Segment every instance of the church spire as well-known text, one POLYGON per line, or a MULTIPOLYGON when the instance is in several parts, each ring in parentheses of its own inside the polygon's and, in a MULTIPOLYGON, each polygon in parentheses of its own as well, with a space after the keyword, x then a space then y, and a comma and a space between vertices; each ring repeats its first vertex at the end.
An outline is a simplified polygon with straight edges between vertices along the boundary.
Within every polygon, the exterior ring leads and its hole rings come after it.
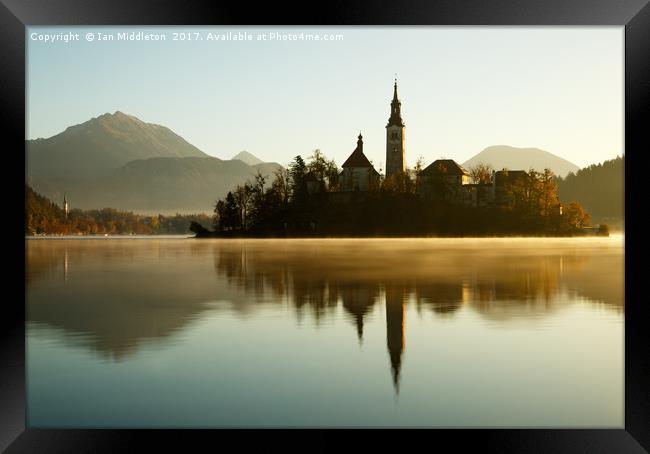
POLYGON ((391 113, 390 117, 388 121, 388 126, 395 125, 400 126, 404 126, 404 123, 401 117, 401 102, 398 97, 397 88, 397 80, 395 77, 394 84, 394 91, 393 98, 391 102, 391 113))

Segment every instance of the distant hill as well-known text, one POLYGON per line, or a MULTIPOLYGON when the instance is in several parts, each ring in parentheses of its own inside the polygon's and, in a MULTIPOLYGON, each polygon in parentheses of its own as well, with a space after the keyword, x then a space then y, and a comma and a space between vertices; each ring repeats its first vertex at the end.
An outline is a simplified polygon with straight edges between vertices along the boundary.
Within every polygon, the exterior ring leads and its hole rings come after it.
POLYGON ((60 204, 65 193, 68 197, 71 208, 92 209, 108 207, 148 214, 157 213, 168 214, 181 213, 212 212, 215 201, 236 185, 253 179, 258 170, 271 179, 274 171, 282 166, 276 163, 265 163, 249 153, 241 152, 236 160, 222 160, 207 155, 164 126, 146 123, 137 118, 118 111, 113 114, 105 114, 81 124, 67 128, 64 132, 50 138, 27 141, 27 181, 37 192, 60 204))
POLYGON ((624 156, 613 159, 581 169, 575 173, 571 173, 562 179, 558 179, 558 194, 562 202, 567 203, 575 200, 579 202, 591 216, 594 223, 602 222, 617 225, 624 220, 624 156))
POLYGON ((461 165, 468 169, 480 163, 489 164, 496 170, 500 170, 504 168, 512 170, 525 170, 534 169, 542 172, 545 168, 550 168, 556 175, 564 177, 570 172, 575 172, 579 170, 578 166, 566 160, 541 149, 533 148, 519 148, 503 145, 497 145, 488 147, 461 165))
POLYGON ((246 151, 242 151, 236 155, 231 158, 233 160, 240 160, 249 165, 253 166, 259 164, 263 164, 264 162, 255 156, 250 153, 246 151))
POLYGON ((38 192, 45 195, 55 201, 61 201, 65 192, 72 208, 86 209, 108 207, 148 214, 159 213, 165 214, 211 212, 217 199, 222 197, 235 186, 253 179, 258 170, 264 175, 268 175, 270 183, 272 173, 281 165, 273 163, 266 163, 255 166, 249 166, 240 160, 224 161, 212 157, 202 158, 154 158, 133 161, 113 171, 110 175, 92 179, 71 179, 55 177, 29 177, 28 182, 38 192))
POLYGON ((65 131, 50 138, 27 141, 27 171, 29 176, 76 178, 84 178, 109 175, 112 171, 133 160, 157 157, 179 158, 188 157, 209 157, 207 155, 164 126, 144 122, 135 117, 118 111, 112 114, 107 113, 78 125, 68 127, 65 131))

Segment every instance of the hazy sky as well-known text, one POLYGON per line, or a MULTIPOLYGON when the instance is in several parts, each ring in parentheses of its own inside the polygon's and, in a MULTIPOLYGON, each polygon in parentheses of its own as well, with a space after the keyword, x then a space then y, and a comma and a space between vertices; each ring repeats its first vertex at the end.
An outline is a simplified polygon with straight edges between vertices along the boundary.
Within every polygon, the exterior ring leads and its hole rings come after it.
POLYGON ((396 72, 405 124, 407 164, 412 165, 421 154, 427 164, 443 156, 462 163, 488 146, 501 144, 544 149, 584 167, 623 154, 624 89, 623 80, 623 27, 311 27, 307 28, 247 27, 30 27, 27 31, 27 138, 49 137, 93 117, 119 110, 147 122, 165 125, 204 152, 226 160, 244 149, 264 160, 287 164, 297 153, 307 157, 317 147, 341 165, 355 147, 359 131, 363 132, 365 153, 377 167, 385 168, 385 128, 389 115, 393 79, 396 72), (286 34, 340 34, 342 41, 270 40, 270 32, 286 34), (125 32, 166 33, 167 41, 118 41, 116 33, 125 32), (73 32, 79 33, 80 41, 46 43, 33 37, 73 32), (215 37, 227 32, 252 34, 252 41, 208 41, 208 31, 215 37), (199 32, 202 41, 173 41, 173 32, 199 32), (115 41, 85 40, 88 32, 113 34, 115 41), (267 41, 257 40, 260 33, 267 33, 267 41))

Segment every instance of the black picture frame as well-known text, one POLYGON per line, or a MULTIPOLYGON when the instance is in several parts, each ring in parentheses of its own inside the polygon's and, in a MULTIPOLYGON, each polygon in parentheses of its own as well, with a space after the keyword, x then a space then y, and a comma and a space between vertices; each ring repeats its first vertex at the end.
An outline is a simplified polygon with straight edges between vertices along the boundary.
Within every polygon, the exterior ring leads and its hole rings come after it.
MULTIPOLYGON (((19 155, 25 146, 25 26, 45 25, 345 25, 617 25, 625 27, 625 179, 626 183, 625 282, 625 427, 617 430, 532 429, 528 430, 441 430, 420 432, 419 439, 426 447, 451 445, 454 450, 478 449, 482 451, 547 453, 640 453, 650 451, 650 343, 646 326, 647 305, 640 291, 643 268, 635 265, 644 252, 638 207, 644 208, 641 160, 644 152, 650 152, 645 114, 650 113, 650 5, 647 0, 464 0, 389 2, 384 1, 303 3, 297 4, 195 1, 191 3, 168 0, 129 1, 125 0, 0 0, 0 122, 8 129, 3 141, 3 158, 18 157, 12 165, 5 167, 14 178, 4 178, 5 212, 11 238, 7 243, 15 245, 16 259, 8 259, 6 296, 12 290, 14 296, 3 298, 0 356, 0 449, 10 453, 27 452, 117 452, 133 450, 133 443, 155 443, 164 446, 182 446, 184 451, 204 441, 213 449, 225 448, 228 437, 246 445, 257 441, 273 447, 277 435, 287 432, 265 432, 261 438, 234 431, 60 430, 25 429, 25 346, 24 265, 24 249, 16 239, 24 233, 24 199, 16 194, 20 186, 18 169, 26 163, 19 155)), ((397 440, 398 434, 388 431, 376 431, 362 443, 397 440)))

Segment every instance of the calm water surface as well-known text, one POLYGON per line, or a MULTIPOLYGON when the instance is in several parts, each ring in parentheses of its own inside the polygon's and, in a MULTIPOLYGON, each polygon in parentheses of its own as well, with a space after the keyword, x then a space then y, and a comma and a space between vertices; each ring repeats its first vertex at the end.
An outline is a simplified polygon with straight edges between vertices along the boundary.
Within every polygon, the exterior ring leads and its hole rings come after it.
POLYGON ((192 239, 89 239, 27 240, 27 410, 29 427, 300 427, 304 426, 515 427, 623 427, 624 327, 624 237, 607 238, 545 239, 196 240, 192 239))

